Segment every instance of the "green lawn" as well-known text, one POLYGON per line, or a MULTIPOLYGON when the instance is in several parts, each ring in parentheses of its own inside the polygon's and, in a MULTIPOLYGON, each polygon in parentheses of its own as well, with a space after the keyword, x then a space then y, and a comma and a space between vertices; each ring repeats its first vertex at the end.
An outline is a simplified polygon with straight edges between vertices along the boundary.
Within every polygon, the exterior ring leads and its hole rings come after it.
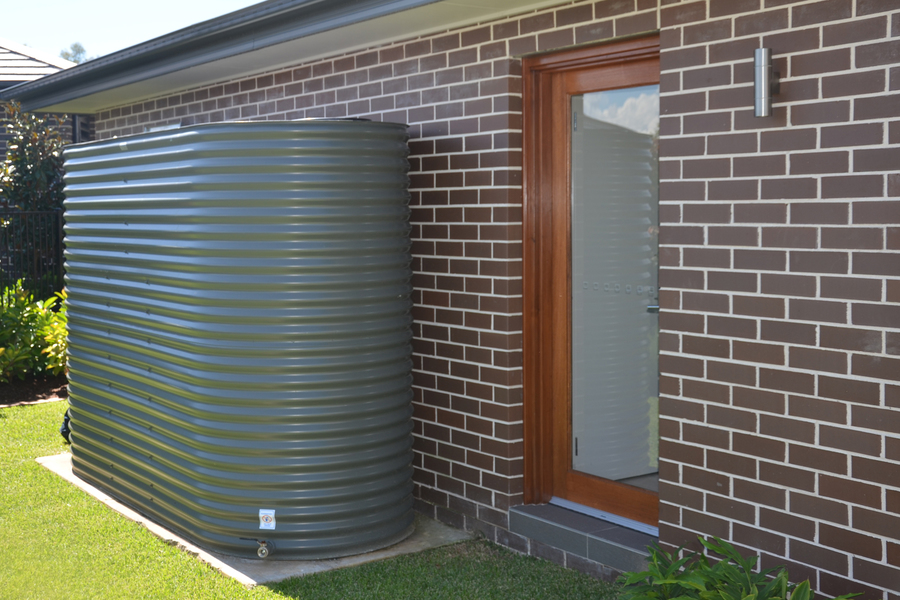
POLYGON ((248 590, 187 554, 168 545, 37 464, 34 458, 59 453, 67 449, 57 431, 66 403, 57 403, 0 409, 0 599, 21 600, 142 599, 270 599, 279 598, 492 599, 567 598, 613 599, 615 594, 611 586, 544 561, 517 555, 480 540, 342 570, 309 576, 248 590))

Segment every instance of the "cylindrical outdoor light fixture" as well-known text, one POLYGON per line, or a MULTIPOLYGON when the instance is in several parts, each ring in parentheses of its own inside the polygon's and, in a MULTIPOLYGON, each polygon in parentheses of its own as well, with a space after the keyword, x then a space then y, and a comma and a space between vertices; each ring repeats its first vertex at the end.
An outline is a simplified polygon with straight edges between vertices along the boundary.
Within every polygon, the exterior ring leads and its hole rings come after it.
POLYGON ((771 102, 773 78, 771 54, 771 48, 756 48, 754 56, 754 117, 767 117, 771 115, 771 102))

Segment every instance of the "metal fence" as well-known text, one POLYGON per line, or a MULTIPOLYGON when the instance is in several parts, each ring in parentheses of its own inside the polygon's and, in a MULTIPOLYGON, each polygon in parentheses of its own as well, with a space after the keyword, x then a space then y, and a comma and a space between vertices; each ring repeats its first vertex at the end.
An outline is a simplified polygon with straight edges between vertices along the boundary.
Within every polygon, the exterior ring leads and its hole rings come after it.
POLYGON ((0 215, 0 289, 15 285, 17 280, 22 280, 24 289, 32 292, 36 299, 45 299, 62 290, 64 284, 63 221, 62 211, 19 211, 1 210, 0 215))

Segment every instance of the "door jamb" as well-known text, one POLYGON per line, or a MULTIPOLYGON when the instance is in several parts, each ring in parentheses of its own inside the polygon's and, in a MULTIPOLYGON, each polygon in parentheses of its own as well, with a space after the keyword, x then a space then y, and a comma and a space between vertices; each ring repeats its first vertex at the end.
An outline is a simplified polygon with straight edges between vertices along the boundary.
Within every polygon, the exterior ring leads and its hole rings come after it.
POLYGON ((569 364, 569 349, 556 347, 549 317, 542 318, 544 310, 559 310, 560 296, 565 296, 567 290, 556 289, 549 284, 553 276, 550 261, 550 231, 556 224, 552 223, 549 198, 553 195, 551 178, 541 175, 550 172, 552 153, 539 151, 549 146, 550 119, 544 107, 550 106, 551 94, 549 79, 553 74, 588 67, 621 65, 659 55, 659 35, 633 38, 550 54, 528 57, 523 60, 523 366, 524 475, 523 490, 525 504, 546 503, 551 499, 553 486, 553 455, 555 436, 552 425, 553 398, 569 394, 571 368, 560 374, 559 357, 566 356, 564 363, 569 364))

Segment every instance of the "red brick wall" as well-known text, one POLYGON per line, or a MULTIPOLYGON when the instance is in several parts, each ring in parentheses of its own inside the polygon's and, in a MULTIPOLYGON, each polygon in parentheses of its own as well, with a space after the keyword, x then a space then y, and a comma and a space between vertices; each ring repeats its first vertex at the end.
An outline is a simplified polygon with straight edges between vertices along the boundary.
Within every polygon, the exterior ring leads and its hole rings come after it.
POLYGON ((700 533, 718 535, 761 553, 764 566, 783 562, 828 594, 865 590, 874 598, 899 599, 883 590, 900 588, 900 292, 900 201, 890 200, 900 189, 900 66, 900 4, 893 0, 606 0, 571 4, 477 26, 102 111, 97 117, 98 138, 142 132, 145 127, 227 120, 357 116, 410 123, 415 287, 416 478, 420 507, 455 525, 479 529, 501 543, 578 567, 575 558, 508 533, 506 508, 522 501, 521 308, 521 68, 518 55, 660 29, 662 45, 661 202, 661 452, 661 534, 672 545, 700 533), (772 118, 752 118, 752 53, 759 45, 771 47, 783 81, 772 118))

